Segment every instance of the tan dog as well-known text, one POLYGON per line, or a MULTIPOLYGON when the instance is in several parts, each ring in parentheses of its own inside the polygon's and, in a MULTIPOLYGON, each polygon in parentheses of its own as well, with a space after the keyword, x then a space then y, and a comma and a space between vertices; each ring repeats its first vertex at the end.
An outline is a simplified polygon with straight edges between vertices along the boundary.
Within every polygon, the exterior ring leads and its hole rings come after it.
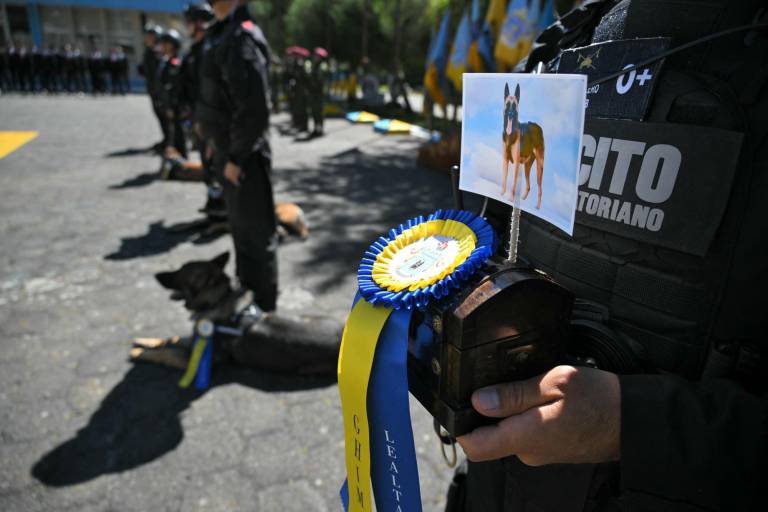
POLYGON ((535 159, 537 168, 538 199, 536 209, 540 208, 542 199, 542 184, 544 165, 544 139, 542 127, 533 122, 519 123, 519 112, 520 90, 519 83, 516 87, 514 96, 510 95, 508 84, 505 84, 504 97, 504 111, 502 141, 503 166, 502 171, 502 196, 505 194, 508 174, 508 167, 511 160, 513 167, 513 181, 511 189, 511 196, 514 201, 520 164, 524 165, 526 184, 526 190, 522 198, 526 199, 530 190, 530 170, 535 159))
POLYGON ((306 239, 309 234, 309 230, 303 210, 296 203, 282 202, 275 203, 275 212, 278 224, 278 234, 283 239, 287 233, 293 235, 306 239))

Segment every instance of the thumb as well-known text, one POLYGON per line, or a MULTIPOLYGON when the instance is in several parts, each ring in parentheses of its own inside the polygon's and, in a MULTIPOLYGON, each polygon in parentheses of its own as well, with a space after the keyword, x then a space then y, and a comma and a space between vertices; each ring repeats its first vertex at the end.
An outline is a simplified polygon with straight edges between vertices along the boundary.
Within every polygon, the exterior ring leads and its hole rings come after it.
POLYGON ((518 414, 537 406, 543 405, 557 399, 559 397, 546 392, 541 388, 542 375, 528 380, 505 383, 478 389, 473 394, 471 399, 473 407, 484 416, 502 418, 518 414))

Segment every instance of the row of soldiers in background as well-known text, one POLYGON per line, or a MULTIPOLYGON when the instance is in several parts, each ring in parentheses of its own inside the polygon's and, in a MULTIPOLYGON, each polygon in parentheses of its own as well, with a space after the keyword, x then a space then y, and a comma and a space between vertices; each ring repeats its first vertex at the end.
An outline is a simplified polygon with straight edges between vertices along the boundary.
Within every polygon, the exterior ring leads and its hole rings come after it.
POLYGON ((277 91, 280 86, 284 89, 291 119, 292 129, 300 133, 309 132, 309 119, 311 115, 313 123, 312 136, 321 136, 323 132, 326 85, 328 81, 329 69, 327 61, 328 53, 324 48, 317 47, 311 54, 307 49, 295 46, 287 49, 282 72, 282 80, 273 78, 273 108, 278 105, 277 91))
POLYGON ((212 171, 212 152, 208 150, 201 136, 194 126, 194 111, 198 97, 200 66, 207 26, 213 21, 213 13, 206 3, 188 5, 183 12, 188 35, 191 43, 187 51, 181 56, 182 39, 178 31, 149 24, 144 29, 144 52, 138 72, 145 78, 147 92, 150 98, 152 108, 160 127, 163 139, 155 145, 155 150, 162 155, 161 171, 164 178, 182 178, 183 171, 202 172, 207 189, 207 200, 201 211, 214 223, 225 220, 227 216, 221 181, 212 171), (187 159, 189 146, 200 154, 201 162, 187 159))
POLYGON ((271 184, 271 152, 267 135, 269 127, 269 76, 270 54, 267 43, 259 27, 251 19, 243 0, 216 0, 205 3, 187 5, 183 12, 191 47, 180 58, 181 36, 174 30, 150 25, 144 28, 144 52, 140 72, 145 78, 153 109, 164 137, 155 147, 163 156, 163 171, 168 161, 176 161, 171 171, 190 170, 192 165, 199 166, 207 186, 207 204, 200 210, 206 214, 208 227, 215 228, 223 222, 227 224, 234 240, 237 273, 241 287, 252 292, 253 306, 246 309, 248 315, 276 309, 277 288, 276 231, 275 209, 271 184), (187 158, 187 141, 191 142, 190 147, 200 153, 201 161, 195 162, 187 158))
POLYGON ((53 44, 42 50, 34 47, 30 50, 23 46, 0 47, 0 90, 7 92, 13 91, 34 93, 39 92, 56 93, 60 92, 104 94, 111 90, 111 94, 125 94, 130 88, 128 80, 129 68, 128 59, 120 46, 113 47, 108 55, 96 50, 87 55, 78 48, 68 44, 57 49, 53 44))
MULTIPOLYGON (((153 109, 163 134, 162 148, 171 148, 182 157, 187 158, 187 148, 185 128, 189 132, 189 125, 192 99, 186 96, 185 80, 182 71, 182 61, 179 56, 182 42, 180 34, 174 29, 165 30, 158 26, 147 26, 144 31, 145 50, 139 72, 145 77, 147 90, 151 100, 153 109)), ((204 34, 202 27, 198 33, 204 34)))

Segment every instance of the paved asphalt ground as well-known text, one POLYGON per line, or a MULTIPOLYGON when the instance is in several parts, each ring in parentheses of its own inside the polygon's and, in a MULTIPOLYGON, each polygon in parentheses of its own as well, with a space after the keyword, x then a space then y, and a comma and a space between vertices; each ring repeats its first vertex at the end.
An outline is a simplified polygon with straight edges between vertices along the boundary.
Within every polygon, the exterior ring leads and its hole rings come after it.
MULTIPOLYGON (((150 146, 160 137, 147 97, 101 98, 0 96, 0 130, 36 130, 39 136, 0 161, 0 511, 188 511, 197 510, 298 511, 340 511, 337 493, 344 476, 341 418, 336 384, 230 368, 217 369, 211 389, 204 393, 181 391, 175 386, 181 372, 145 364, 134 365, 126 361, 132 337, 186 335, 192 327, 184 310, 154 281, 153 274, 195 259, 210 258, 232 247, 228 235, 211 241, 168 231, 166 227, 195 219, 204 199, 202 184, 157 181, 158 158, 145 154, 107 156, 111 153, 150 146)), ((279 115, 273 120, 274 178, 277 200, 296 201, 306 211, 312 232, 307 242, 289 241, 280 247, 280 309, 286 312, 319 312, 344 319, 354 293, 356 262, 372 239, 390 226, 416 214, 451 205, 449 183, 443 175, 416 167, 416 139, 376 135, 371 128, 329 119, 326 137, 300 143, 278 132, 288 119, 279 115)), ((416 403, 412 406, 425 510, 441 510, 451 472, 442 461, 429 417, 416 403)))

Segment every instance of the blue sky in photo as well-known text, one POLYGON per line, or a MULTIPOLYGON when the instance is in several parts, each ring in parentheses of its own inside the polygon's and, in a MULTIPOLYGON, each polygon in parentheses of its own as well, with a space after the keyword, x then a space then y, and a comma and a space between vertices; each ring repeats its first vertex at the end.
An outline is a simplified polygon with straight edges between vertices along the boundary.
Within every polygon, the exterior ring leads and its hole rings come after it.
MULTIPOLYGON (((523 210, 540 217, 568 233, 572 233, 578 189, 578 176, 583 128, 586 79, 584 75, 480 74, 464 74, 463 123, 461 169, 461 188, 512 204, 511 189, 513 167, 510 162, 506 195, 501 198, 502 166, 502 139, 505 83, 509 85, 510 94, 514 94, 515 86, 521 84, 519 118, 521 122, 535 122, 543 128, 545 146, 542 209, 536 210, 538 188, 536 183, 535 162, 531 170, 531 191, 522 205, 523 210)), ((519 185, 526 186, 521 166, 519 185)))

